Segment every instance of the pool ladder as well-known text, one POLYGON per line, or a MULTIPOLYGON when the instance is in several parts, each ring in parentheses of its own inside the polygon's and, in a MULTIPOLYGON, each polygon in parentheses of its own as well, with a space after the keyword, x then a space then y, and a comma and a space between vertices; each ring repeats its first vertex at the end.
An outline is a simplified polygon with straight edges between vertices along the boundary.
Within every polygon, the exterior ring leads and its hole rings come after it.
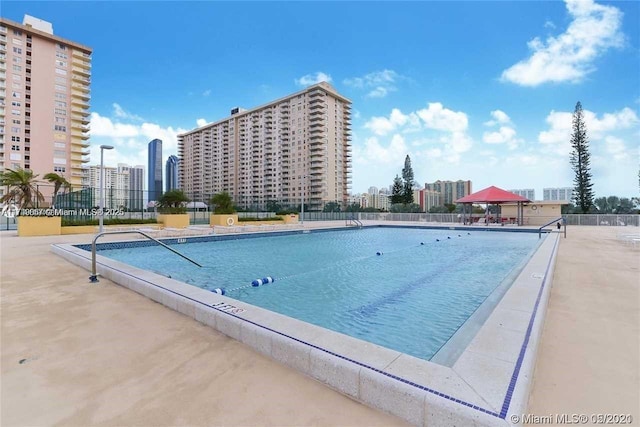
POLYGON ((567 236, 567 223, 566 218, 562 217, 557 218, 543 225, 538 229, 539 239, 540 239, 542 234, 542 230, 546 227, 555 223, 560 223, 563 227, 564 234, 564 238, 568 237, 567 236))
POLYGON ((348 217, 346 225, 349 226, 354 225, 358 227, 359 228, 363 227, 363 223, 359 220, 355 218, 353 216, 349 218, 348 217))
POLYGON ((203 267, 200 264, 165 244, 143 232, 138 230, 129 230, 127 231, 117 231, 103 232, 96 234, 96 235, 92 242, 92 266, 91 275, 89 279, 91 283, 95 283, 99 282, 97 270, 96 265, 96 243, 99 238, 104 235, 121 234, 128 234, 135 233, 140 234, 148 239, 153 241, 172 252, 176 254, 199 267, 203 267))

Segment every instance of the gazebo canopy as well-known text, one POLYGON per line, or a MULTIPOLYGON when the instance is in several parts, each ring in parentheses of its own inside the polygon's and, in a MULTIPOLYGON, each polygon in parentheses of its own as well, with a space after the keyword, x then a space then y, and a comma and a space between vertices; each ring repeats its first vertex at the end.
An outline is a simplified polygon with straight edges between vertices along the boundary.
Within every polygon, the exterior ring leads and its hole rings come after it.
POLYGON ((530 200, 526 198, 510 192, 506 191, 494 186, 491 186, 484 189, 459 199, 454 202, 457 203, 488 203, 495 204, 513 202, 530 202, 530 200))

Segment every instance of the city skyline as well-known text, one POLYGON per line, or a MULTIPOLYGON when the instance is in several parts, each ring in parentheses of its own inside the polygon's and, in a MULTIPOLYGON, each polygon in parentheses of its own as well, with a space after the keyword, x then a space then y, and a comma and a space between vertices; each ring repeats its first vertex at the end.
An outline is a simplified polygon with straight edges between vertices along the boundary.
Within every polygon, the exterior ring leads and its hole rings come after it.
POLYGON ((25 13, 53 23, 55 34, 86 44, 94 50, 91 110, 91 164, 99 158, 99 144, 112 144, 117 148, 105 153, 105 164, 146 164, 146 143, 155 137, 164 141, 163 165, 169 155, 177 154, 177 134, 226 117, 231 107, 252 108, 325 79, 353 102, 353 193, 362 193, 370 186, 387 187, 401 170, 404 156, 411 155, 416 180, 421 184, 438 180, 472 180, 477 190, 493 185, 503 188, 532 188, 540 195, 543 188, 573 186, 573 175, 569 163, 569 138, 572 112, 578 100, 583 103, 592 156, 592 171, 596 197, 612 195, 627 197, 638 196, 638 160, 640 81, 638 74, 639 6, 637 2, 470 3, 337 4, 299 3, 278 4, 277 12, 267 4, 253 4, 243 12, 243 21, 222 22, 214 30, 203 24, 209 16, 232 16, 245 6, 225 3, 189 3, 187 9, 175 3, 158 3, 152 12, 144 3, 31 3, 4 1, 2 16, 19 22, 25 13), (143 15, 161 21, 194 22, 173 40, 162 39, 160 27, 135 35, 139 49, 121 49, 143 15), (198 46, 187 46, 186 40, 206 40, 214 42, 216 54, 207 59, 198 46), (302 15, 328 20, 321 34, 295 18, 302 15), (263 25, 271 20, 291 21, 291 26, 263 25), (324 37, 323 45, 308 46, 319 36, 324 37), (99 28, 114 25, 107 38, 99 28), (235 46, 225 46, 232 35, 235 46))

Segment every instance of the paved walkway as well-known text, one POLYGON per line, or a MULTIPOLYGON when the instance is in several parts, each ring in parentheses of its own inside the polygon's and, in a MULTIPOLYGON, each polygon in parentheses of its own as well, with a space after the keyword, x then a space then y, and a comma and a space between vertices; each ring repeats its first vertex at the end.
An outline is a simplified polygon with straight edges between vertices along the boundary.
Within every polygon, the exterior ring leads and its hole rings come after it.
MULTIPOLYGON (((102 278, 99 286, 88 284, 88 272, 48 252, 51 242, 90 242, 91 236, 66 236, 19 238, 12 232, 1 232, 0 237, 1 380, 0 426, 55 425, 73 426, 100 425, 203 425, 250 426, 295 425, 347 426, 406 425, 402 421, 359 404, 298 373, 288 369, 213 330, 102 278)), ((639 270, 640 252, 616 240, 616 233, 629 230, 615 227, 569 227, 569 239, 562 239, 528 412, 539 415, 562 413, 632 413, 636 424, 640 418, 639 408, 640 372, 639 270)))
POLYGON ((637 227, 583 227, 568 227, 568 238, 561 240, 541 344, 539 349, 532 393, 530 397, 529 413, 538 415, 559 414, 632 414, 635 425, 640 425, 640 248, 633 249, 616 238, 619 233, 640 233, 637 227))

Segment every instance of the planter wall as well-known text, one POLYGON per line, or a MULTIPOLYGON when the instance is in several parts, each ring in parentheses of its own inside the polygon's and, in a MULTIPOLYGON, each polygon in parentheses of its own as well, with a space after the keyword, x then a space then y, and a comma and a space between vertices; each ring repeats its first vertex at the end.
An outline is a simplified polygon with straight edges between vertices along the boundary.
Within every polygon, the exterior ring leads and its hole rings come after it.
POLYGON ((299 221, 299 215, 297 214, 289 214, 285 215, 282 215, 282 218, 285 224, 297 224, 299 221))
POLYGON ((158 223, 162 224, 164 227, 175 228, 187 228, 190 224, 190 219, 189 214, 163 214, 158 216, 158 223))
POLYGON ((210 217, 210 226, 225 226, 238 225, 238 214, 211 214, 210 217))
POLYGON ((51 217, 19 216, 17 222, 18 236, 36 236, 61 235, 61 217, 57 216, 51 217))

